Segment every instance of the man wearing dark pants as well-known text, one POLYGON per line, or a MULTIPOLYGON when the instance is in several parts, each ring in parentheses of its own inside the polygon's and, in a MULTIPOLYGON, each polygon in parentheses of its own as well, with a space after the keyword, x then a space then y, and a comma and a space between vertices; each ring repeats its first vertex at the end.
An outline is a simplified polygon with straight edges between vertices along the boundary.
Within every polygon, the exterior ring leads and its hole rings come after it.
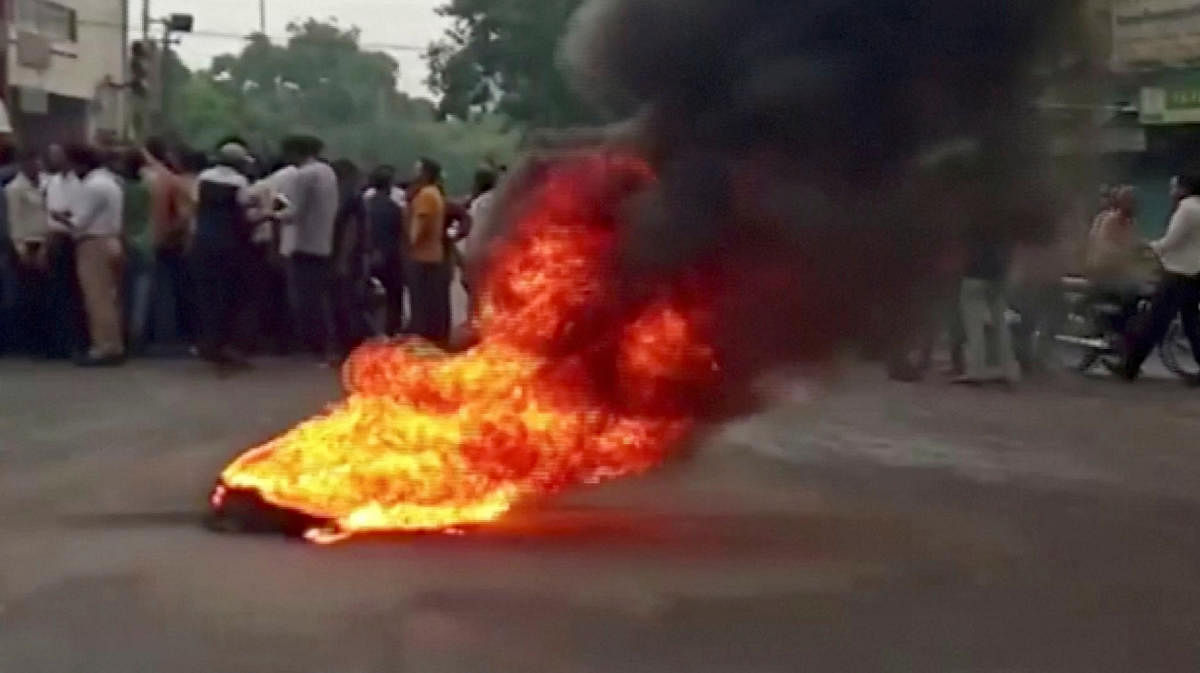
POLYGON ((248 180, 241 171, 250 157, 241 143, 231 142, 220 147, 218 165, 199 174, 195 233, 192 252, 200 322, 199 350, 201 357, 220 368, 246 366, 246 361, 232 349, 240 298, 245 291, 244 280, 250 250, 250 228, 247 221, 246 210, 250 200, 248 180))
POLYGON ((1127 339, 1126 356, 1120 372, 1125 379, 1132 380, 1137 378, 1146 359, 1164 337, 1176 315, 1180 315, 1195 358, 1200 362, 1200 174, 1189 173, 1178 177, 1174 183, 1178 205, 1164 238, 1150 244, 1161 259, 1165 273, 1146 320, 1134 326, 1127 339))
POLYGON ((422 159, 419 163, 408 228, 410 261, 409 267, 409 287, 412 305, 412 321, 410 331, 435 344, 444 345, 449 341, 451 315, 449 294, 450 276, 445 248, 445 232, 446 208, 440 185, 441 167, 431 159, 422 159))
POLYGON ((146 149, 151 161, 145 177, 150 193, 150 220, 154 259, 153 302, 151 339, 162 345, 191 344, 195 339, 193 319, 194 315, 193 296, 186 256, 195 208, 195 198, 182 170, 195 177, 206 168, 203 155, 192 152, 184 156, 169 154, 163 141, 150 140, 146 149))
POLYGON ((17 297, 19 344, 28 355, 48 356, 50 317, 47 311, 47 258, 45 253, 47 218, 44 194, 45 178, 41 171, 40 159, 37 153, 27 152, 22 155, 19 174, 4 188, 11 239, 14 247, 18 285, 17 297))
MULTIPOLYGON (((21 324, 19 303, 21 294, 20 287, 18 251, 12 246, 7 200, 0 193, 0 355, 8 349, 19 347, 21 339, 21 324)), ((4 136, 0 141, 0 187, 6 186, 19 173, 15 148, 9 141, 9 136, 4 136)))
POLYGON ((288 138, 283 144, 286 159, 298 167, 291 181, 294 194, 289 225, 294 229, 295 246, 288 263, 288 286, 296 330, 304 346, 312 350, 328 364, 338 360, 338 343, 334 315, 333 288, 334 278, 332 261, 335 227, 341 201, 337 178, 332 168, 318 159, 323 146, 319 139, 301 136, 288 138))
POLYGON ((296 331, 303 349, 330 362, 336 360, 336 325, 334 321, 332 296, 333 270, 328 257, 296 251, 290 258, 287 269, 290 298, 296 323, 296 331))
POLYGON ((81 291, 76 270, 75 242, 70 229, 64 222, 69 220, 80 188, 80 180, 69 168, 65 150, 61 145, 50 145, 47 154, 48 175, 45 192, 45 205, 47 212, 47 236, 45 247, 47 278, 46 310, 51 320, 49 339, 46 350, 46 356, 56 359, 69 359, 86 349, 86 331, 81 291))
POLYGON ((367 230, 369 240, 368 244, 371 274, 380 280, 387 293, 386 315, 384 321, 384 332, 390 336, 400 333, 404 327, 405 261, 408 256, 408 236, 404 235, 405 227, 404 213, 406 202, 402 191, 395 186, 395 172, 391 166, 382 166, 373 173, 370 187, 363 197, 368 225, 367 230))

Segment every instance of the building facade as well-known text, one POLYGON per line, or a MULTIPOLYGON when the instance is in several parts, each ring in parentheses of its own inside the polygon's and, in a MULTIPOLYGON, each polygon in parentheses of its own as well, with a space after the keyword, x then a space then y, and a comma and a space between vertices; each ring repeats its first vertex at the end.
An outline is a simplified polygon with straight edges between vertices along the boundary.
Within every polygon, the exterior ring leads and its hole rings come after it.
POLYGON ((1200 4, 1192 0, 1112 0, 1109 6, 1111 14, 1112 60, 1115 68, 1120 70, 1190 64, 1200 61, 1200 4))
POLYGON ((1157 236, 1165 226, 1171 206, 1166 190, 1170 175, 1182 169, 1200 165, 1200 0, 1088 0, 1087 10, 1097 52, 1106 69, 1099 92, 1089 103, 1103 121, 1092 148, 1100 158, 1100 181, 1130 183, 1138 187, 1141 206, 1140 224, 1146 236, 1157 236))
POLYGON ((122 135, 126 124, 126 97, 121 86, 125 81, 128 10, 125 0, 3 0, 9 40, 4 66, 7 105, 12 127, 19 141, 25 146, 42 147, 50 143, 122 135))

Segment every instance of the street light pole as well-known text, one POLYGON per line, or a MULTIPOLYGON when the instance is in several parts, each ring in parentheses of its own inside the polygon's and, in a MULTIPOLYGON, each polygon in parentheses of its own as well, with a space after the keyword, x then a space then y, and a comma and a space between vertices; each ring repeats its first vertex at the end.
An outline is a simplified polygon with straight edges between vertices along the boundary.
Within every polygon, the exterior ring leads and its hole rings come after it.
MULTIPOLYGON (((9 56, 13 51, 6 47, 0 55, 0 111, 3 115, 0 121, 3 125, 0 129, 0 136, 7 134, 11 135, 13 130, 11 126, 11 114, 8 108, 8 103, 11 99, 9 91, 9 56)), ((11 0, 0 0, 0 29, 4 38, 3 43, 7 45, 7 37, 9 33, 9 20, 11 8, 11 0)))
POLYGON ((162 21, 163 27, 163 32, 160 67, 160 127, 163 132, 169 132, 171 109, 170 105, 171 85, 171 46, 176 42, 174 35, 184 33, 192 33, 194 18, 191 14, 172 14, 162 21))
POLYGON ((164 23, 164 29, 159 64, 159 91, 160 95, 159 108, 159 132, 168 133, 170 129, 170 53, 172 34, 168 24, 164 23))

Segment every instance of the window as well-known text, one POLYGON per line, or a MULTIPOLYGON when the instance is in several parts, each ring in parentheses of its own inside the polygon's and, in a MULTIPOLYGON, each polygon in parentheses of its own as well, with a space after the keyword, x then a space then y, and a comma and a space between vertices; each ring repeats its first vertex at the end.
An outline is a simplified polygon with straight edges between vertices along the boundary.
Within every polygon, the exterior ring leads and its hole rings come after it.
POLYGON ((15 23, 19 29, 36 33, 52 41, 59 42, 76 42, 78 38, 78 22, 75 10, 47 0, 17 0, 15 4, 15 23))

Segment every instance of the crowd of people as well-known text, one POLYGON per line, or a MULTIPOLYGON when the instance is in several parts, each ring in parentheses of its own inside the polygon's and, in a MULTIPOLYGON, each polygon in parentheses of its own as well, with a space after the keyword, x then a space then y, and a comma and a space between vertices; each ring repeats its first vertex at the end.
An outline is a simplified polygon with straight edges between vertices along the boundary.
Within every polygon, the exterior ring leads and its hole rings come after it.
POLYGON ((951 379, 959 384, 1014 383, 1045 366, 1044 358, 1067 319, 1066 287, 1064 274, 1086 281, 1088 302, 1119 305, 1120 311, 1112 322, 1117 336, 1110 345, 1118 360, 1113 373, 1129 381, 1138 378, 1148 357, 1157 348, 1176 319, 1180 320, 1194 356, 1200 355, 1200 174, 1179 174, 1170 182, 1171 214, 1163 237, 1146 241, 1139 232, 1137 191, 1129 185, 1102 186, 1099 205, 1087 215, 1084 207, 1071 212, 1054 241, 1047 245, 1019 246, 994 229, 966 227, 960 246, 952 246, 945 267, 934 279, 936 288, 931 304, 945 308, 934 318, 917 317, 915 340, 923 365, 912 365, 912 343, 901 341, 889 355, 889 368, 894 379, 913 380, 927 367, 933 343, 945 333, 952 357, 951 379))
POLYGON ((445 346, 451 337, 451 286, 474 222, 485 220, 501 169, 480 168, 470 197, 458 201, 447 196, 439 163, 426 157, 418 161, 410 177, 385 164, 365 174, 350 160, 325 161, 320 139, 296 134, 283 140, 276 164, 253 155, 242 140, 230 137, 209 154, 151 139, 144 147, 104 148, 81 144, 21 151, 0 147, 0 329, 0 352, 50 359, 70 359, 82 367, 120 366, 129 357, 143 354, 196 355, 224 372, 244 368, 255 354, 302 354, 332 366, 367 338, 411 334, 445 346))
MULTIPOLYGON (((1132 381, 1140 377, 1144 364, 1178 319, 1199 368, 1200 354, 1200 174, 1182 173, 1172 178, 1169 188, 1171 207, 1164 234, 1158 239, 1144 239, 1138 220, 1138 194, 1131 185, 1103 185, 1098 206, 1081 202, 1067 213, 1050 242, 1021 245, 996 228, 965 226, 960 239, 947 247, 912 308, 914 313, 892 318, 878 327, 891 378, 908 381, 921 379, 931 365, 935 343, 945 342, 951 355, 950 380, 960 384, 1019 383, 1026 375, 1046 369, 1057 349, 1058 335, 1081 337, 1072 331, 1068 296, 1085 287, 1085 302, 1092 306, 1120 306, 1115 318, 1105 320, 1090 337, 1104 337, 1114 329, 1108 348, 1114 358, 1104 358, 1116 376, 1132 381)), ((1191 377, 1189 383, 1200 386, 1200 377, 1191 377)))
MULTIPOLYGON (((451 285, 463 266, 463 248, 480 238, 473 224, 487 221, 502 168, 480 168, 467 198, 448 199, 439 163, 423 157, 405 178, 394 166, 382 165, 365 174, 350 160, 325 161, 320 139, 296 134, 283 140, 275 164, 252 154, 244 142, 232 137, 207 154, 152 139, 144 147, 104 148, 80 144, 22 151, 0 146, 0 352, 74 361, 81 366, 119 366, 132 354, 196 355, 224 372, 244 368, 255 354, 302 354, 332 366, 366 338, 412 334, 444 347, 451 339, 451 285)), ((1095 216, 1083 237, 1081 265, 1096 292, 1118 297, 1133 315, 1148 283, 1156 285, 1149 309, 1130 322, 1120 345, 1120 375, 1132 380, 1178 315, 1195 353, 1200 353, 1200 176, 1180 175, 1171 182, 1172 214, 1165 236, 1150 243, 1138 237, 1136 193, 1131 186, 1104 187, 1095 216)), ((1046 333, 1060 307, 1062 258, 1034 261, 1039 253, 1016 249, 989 228, 968 229, 939 282, 948 321, 957 383, 1016 382, 1036 364, 1029 341, 1037 324, 1046 333), (1021 326, 1006 329, 1012 308, 1021 310, 1021 326)), ((908 355, 891 363, 896 378, 913 378, 908 355)), ((934 337, 925 331, 922 346, 927 361, 934 337)))

